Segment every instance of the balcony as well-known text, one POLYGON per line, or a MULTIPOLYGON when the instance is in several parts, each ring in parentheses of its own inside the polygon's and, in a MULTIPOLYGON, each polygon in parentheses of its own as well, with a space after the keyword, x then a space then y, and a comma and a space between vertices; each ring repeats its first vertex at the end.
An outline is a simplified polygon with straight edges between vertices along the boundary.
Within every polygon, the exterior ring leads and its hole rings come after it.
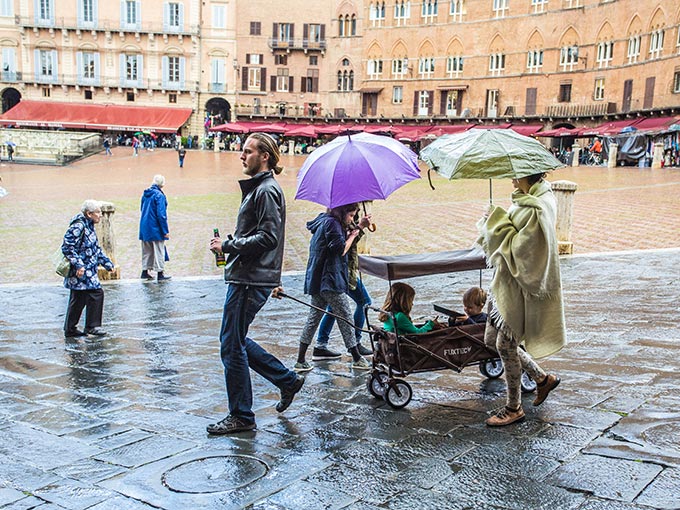
POLYGON ((600 116, 616 112, 616 103, 611 102, 607 103, 590 104, 573 104, 567 103, 551 105, 547 106, 545 115, 549 117, 591 117, 600 116))
POLYGON ((10 71, 3 71, 1 75, 1 78, 3 82, 20 82, 23 80, 23 76, 22 72, 10 71))
POLYGON ((16 15, 15 22, 19 27, 38 30, 40 29, 63 30, 105 32, 126 32, 151 34, 184 35, 189 36, 194 35, 198 35, 200 29, 199 25, 190 25, 185 23, 183 27, 170 27, 162 21, 140 23, 128 26, 123 25, 120 20, 112 20, 108 19, 91 22, 84 22, 75 18, 69 18, 65 17, 55 18, 53 22, 49 20, 39 20, 32 16, 22 16, 16 15))
POLYGON ((279 50, 284 49, 288 51, 297 50, 303 50, 306 54, 308 50, 317 51, 326 52, 327 44, 325 39, 317 40, 313 40, 301 38, 290 38, 286 39, 272 38, 268 38, 268 47, 273 50, 279 50))

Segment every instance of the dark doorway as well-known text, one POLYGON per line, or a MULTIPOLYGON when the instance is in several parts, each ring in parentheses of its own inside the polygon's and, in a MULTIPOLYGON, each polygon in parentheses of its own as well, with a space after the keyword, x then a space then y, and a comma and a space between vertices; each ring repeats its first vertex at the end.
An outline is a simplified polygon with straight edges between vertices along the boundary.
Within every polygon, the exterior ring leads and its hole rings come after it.
POLYGON ((654 98, 655 81, 655 77, 648 77, 645 82, 645 91, 644 98, 643 109, 649 109, 653 108, 654 98))
POLYGON ((362 114, 365 116, 377 116, 378 93, 362 93, 362 114))
POLYGON ((21 94, 16 89, 12 88, 6 88, 2 93, 2 113, 6 112, 20 102, 21 98, 21 94))
POLYGON ((214 126, 226 123, 231 121, 231 106, 228 101, 222 98, 212 98, 205 104, 206 115, 209 116, 210 126, 214 126))
POLYGON ((622 112, 629 112, 631 108, 632 97, 633 87, 633 80, 625 80, 624 85, 623 99, 622 106, 622 112))

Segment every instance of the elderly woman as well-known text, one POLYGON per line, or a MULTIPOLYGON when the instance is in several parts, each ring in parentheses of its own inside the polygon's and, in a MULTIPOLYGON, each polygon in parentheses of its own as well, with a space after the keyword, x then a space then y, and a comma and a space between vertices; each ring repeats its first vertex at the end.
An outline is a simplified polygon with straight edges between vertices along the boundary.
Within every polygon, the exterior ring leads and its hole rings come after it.
POLYGON ((165 275, 164 271, 166 251, 165 243, 169 236, 169 230, 167 214, 168 201, 162 189, 165 184, 165 177, 159 174, 154 176, 150 187, 144 190, 141 202, 141 211, 139 229, 139 238, 142 244, 142 270, 140 278, 146 280, 154 279, 148 271, 157 271, 157 281, 169 280, 171 276, 165 275))
POLYGON ((488 426, 502 426, 521 421, 526 417, 521 406, 521 374, 524 369, 537 384, 537 395, 532 405, 538 406, 561 381, 557 376, 545 373, 532 357, 542 358, 560 350, 566 342, 559 260, 555 230, 556 202, 549 183, 544 180, 545 174, 541 173, 513 180, 512 206, 506 212, 503 208, 491 206, 487 216, 477 224, 481 236, 478 242, 482 245, 489 263, 495 270, 491 286, 490 312, 485 335, 486 345, 495 346, 504 364, 507 389, 507 403, 497 414, 486 421, 488 426), (526 352, 519 346, 523 342, 526 352))
POLYGON ((64 286, 70 290, 70 294, 64 328, 66 338, 79 337, 87 335, 94 336, 103 336, 107 333, 101 329, 104 294, 98 276, 98 269, 100 265, 110 271, 114 271, 114 264, 103 252, 100 248, 95 230, 95 224, 100 222, 102 213, 100 203, 94 200, 86 200, 81 207, 81 212, 72 219, 68 229, 65 234, 62 245, 62 252, 70 262, 71 266, 68 276, 64 280, 64 286), (84 308, 86 308, 85 331, 79 330, 77 326, 84 308))

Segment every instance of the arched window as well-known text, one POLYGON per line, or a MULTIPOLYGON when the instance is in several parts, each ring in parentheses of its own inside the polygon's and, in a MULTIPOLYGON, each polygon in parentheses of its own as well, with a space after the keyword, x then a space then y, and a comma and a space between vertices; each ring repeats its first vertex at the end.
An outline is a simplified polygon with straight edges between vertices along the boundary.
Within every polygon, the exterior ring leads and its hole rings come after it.
POLYGON ((342 38, 345 34, 345 27, 344 22, 345 24, 344 16, 341 15, 338 20, 338 36, 342 38))
POLYGON ((350 35, 355 36, 356 34, 357 23, 356 14, 352 14, 351 19, 351 26, 350 35))
POLYGON ((342 91, 343 89, 343 76, 342 71, 338 71, 337 76, 337 89, 338 91, 342 91))
POLYGON ((351 91, 353 90, 354 84, 354 72, 352 71, 349 72, 349 77, 348 90, 351 91))

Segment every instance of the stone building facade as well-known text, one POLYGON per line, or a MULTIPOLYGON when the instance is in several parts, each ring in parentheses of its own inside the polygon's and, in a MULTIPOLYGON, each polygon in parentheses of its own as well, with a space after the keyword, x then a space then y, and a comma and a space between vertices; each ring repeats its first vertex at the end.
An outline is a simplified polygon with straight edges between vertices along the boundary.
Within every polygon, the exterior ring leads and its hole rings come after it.
POLYGON ((676 0, 515 0, 332 0, 276 2, 253 0, 0 0, 0 41, 3 70, 0 85, 4 111, 23 99, 193 108, 186 134, 201 133, 206 122, 213 124, 238 119, 326 120, 463 122, 480 119, 486 122, 536 119, 553 125, 561 120, 591 122, 617 115, 677 113, 680 109, 680 6, 676 0))

